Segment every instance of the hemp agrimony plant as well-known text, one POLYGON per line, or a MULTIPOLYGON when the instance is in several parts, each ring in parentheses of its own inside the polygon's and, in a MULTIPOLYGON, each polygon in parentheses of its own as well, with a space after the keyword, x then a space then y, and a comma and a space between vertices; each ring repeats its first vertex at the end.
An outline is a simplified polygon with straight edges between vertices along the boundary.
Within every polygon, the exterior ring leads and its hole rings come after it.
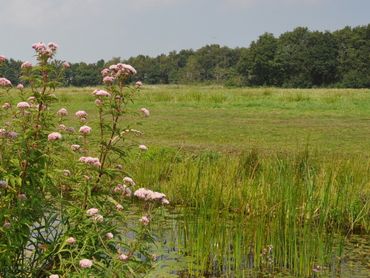
MULTIPOLYGON (((149 232, 152 210, 159 205, 165 205, 169 203, 164 194, 138 187, 122 165, 127 159, 133 137, 140 136, 141 132, 132 128, 126 116, 130 105, 142 86, 139 81, 130 87, 128 82, 137 71, 130 65, 119 63, 102 70, 104 88, 93 91, 98 116, 96 121, 90 121, 90 117, 83 107, 74 113, 70 113, 67 107, 57 107, 57 97, 55 92, 63 76, 63 71, 70 66, 67 62, 61 63, 53 60, 59 45, 54 43, 35 43, 33 47, 37 61, 36 66, 26 61, 21 66, 23 83, 13 88, 11 82, 4 77, 0 78, 0 99, 2 103, 0 132, 0 277, 130 277, 141 276, 150 270, 153 259, 149 244, 154 241, 149 232)), ((140 111, 143 117, 149 117, 150 111, 143 107, 140 111)), ((141 144, 136 151, 145 152, 148 148, 141 144)), ((7 59, 0 55, 0 64, 7 59)))

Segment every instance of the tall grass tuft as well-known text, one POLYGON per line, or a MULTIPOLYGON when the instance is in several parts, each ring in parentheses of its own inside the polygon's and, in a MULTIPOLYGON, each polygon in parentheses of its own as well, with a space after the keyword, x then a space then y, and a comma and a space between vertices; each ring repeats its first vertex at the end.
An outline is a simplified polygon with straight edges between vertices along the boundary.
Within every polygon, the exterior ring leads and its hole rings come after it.
POLYGON ((324 269, 334 257, 341 255, 334 247, 339 244, 331 238, 338 238, 361 231, 367 233, 370 229, 369 221, 370 211, 370 184, 369 158, 363 157, 344 158, 334 157, 324 159, 306 150, 292 155, 277 153, 266 157, 255 150, 237 155, 222 155, 212 152, 189 154, 164 149, 153 150, 146 155, 137 158, 130 171, 142 184, 147 184, 157 190, 166 192, 174 205, 187 208, 182 211, 185 220, 183 226, 177 232, 183 235, 186 252, 196 258, 188 267, 189 272, 205 275, 212 273, 238 273, 252 269, 263 272, 276 273, 285 269, 288 273, 305 276, 311 275, 314 268, 317 264, 324 269))

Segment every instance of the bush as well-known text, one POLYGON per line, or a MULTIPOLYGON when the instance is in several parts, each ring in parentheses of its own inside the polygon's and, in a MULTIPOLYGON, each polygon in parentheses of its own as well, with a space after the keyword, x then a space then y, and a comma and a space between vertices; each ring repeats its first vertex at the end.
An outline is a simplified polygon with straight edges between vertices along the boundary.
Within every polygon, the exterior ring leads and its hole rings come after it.
MULTIPOLYGON (((22 63, 22 81, 29 85, 26 89, 21 83, 17 87, 18 95, 12 92, 12 83, 4 77, 0 78, 1 99, 4 103, 1 110, 0 147, 0 247, 0 277, 58 277, 58 275, 72 277, 90 276, 99 277, 131 277, 148 271, 153 263, 149 243, 153 241, 148 229, 153 209, 159 205, 169 203, 164 194, 141 188, 132 193, 137 186, 120 164, 127 156, 133 137, 140 136, 140 132, 121 123, 121 119, 127 112, 130 104, 141 87, 141 82, 137 82, 133 88, 125 84, 136 71, 132 66, 120 63, 106 68, 102 72, 105 89, 94 90, 95 102, 99 117, 98 121, 99 131, 92 130, 89 125, 89 115, 82 109, 71 116, 65 107, 54 111, 51 104, 58 98, 53 94, 69 66, 67 62, 57 65, 52 62, 58 47, 55 43, 37 43, 32 46, 36 52, 37 66, 27 62, 22 63), (81 126, 78 131, 66 125, 68 119, 75 118, 77 124, 81 126), (94 132, 98 138, 96 145, 90 138, 94 132)), ((141 144, 135 151, 144 153, 148 148, 141 144)), ((142 108, 141 117, 149 116, 149 110, 142 108)), ((0 63, 6 60, 4 56, 0 56, 0 63)))

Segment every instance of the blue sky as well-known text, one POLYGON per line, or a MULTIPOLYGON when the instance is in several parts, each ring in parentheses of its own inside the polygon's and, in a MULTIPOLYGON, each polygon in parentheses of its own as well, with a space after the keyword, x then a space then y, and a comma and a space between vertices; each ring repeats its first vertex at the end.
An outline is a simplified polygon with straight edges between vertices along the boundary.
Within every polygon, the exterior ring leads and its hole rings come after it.
POLYGON ((0 24, 1 28, 0 45, 0 54, 22 60, 32 60, 32 44, 39 41, 47 42, 52 41, 58 43, 60 47, 57 58, 74 62, 80 61, 94 62, 102 58, 107 60, 113 57, 126 58, 140 54, 154 56, 174 50, 189 49, 197 49, 207 44, 215 43, 232 47, 242 47, 247 46, 260 35, 265 32, 271 32, 277 36, 298 26, 305 26, 312 30, 334 30, 342 28, 347 25, 352 26, 370 24, 370 0, 0 0, 0 24))

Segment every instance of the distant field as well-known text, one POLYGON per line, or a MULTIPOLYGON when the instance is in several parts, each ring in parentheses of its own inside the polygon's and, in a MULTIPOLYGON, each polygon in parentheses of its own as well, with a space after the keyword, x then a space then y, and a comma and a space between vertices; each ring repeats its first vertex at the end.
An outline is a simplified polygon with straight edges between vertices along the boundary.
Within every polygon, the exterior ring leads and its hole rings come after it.
MULTIPOLYGON (((230 89, 221 87, 201 86, 145 86, 134 104, 132 111, 144 107, 150 109, 151 117, 144 120, 139 128, 146 133, 141 142, 150 146, 182 148, 186 150, 212 150, 226 152, 236 152, 256 148, 263 152, 278 151, 288 152, 300 150, 308 145, 310 149, 316 150, 320 152, 331 152, 344 154, 370 152, 370 90, 334 89, 287 89, 265 88, 242 88, 230 89)), ((58 107, 65 105, 75 110, 86 109, 93 119, 96 112, 91 93, 94 88, 65 88, 57 91, 59 98, 58 107)))

